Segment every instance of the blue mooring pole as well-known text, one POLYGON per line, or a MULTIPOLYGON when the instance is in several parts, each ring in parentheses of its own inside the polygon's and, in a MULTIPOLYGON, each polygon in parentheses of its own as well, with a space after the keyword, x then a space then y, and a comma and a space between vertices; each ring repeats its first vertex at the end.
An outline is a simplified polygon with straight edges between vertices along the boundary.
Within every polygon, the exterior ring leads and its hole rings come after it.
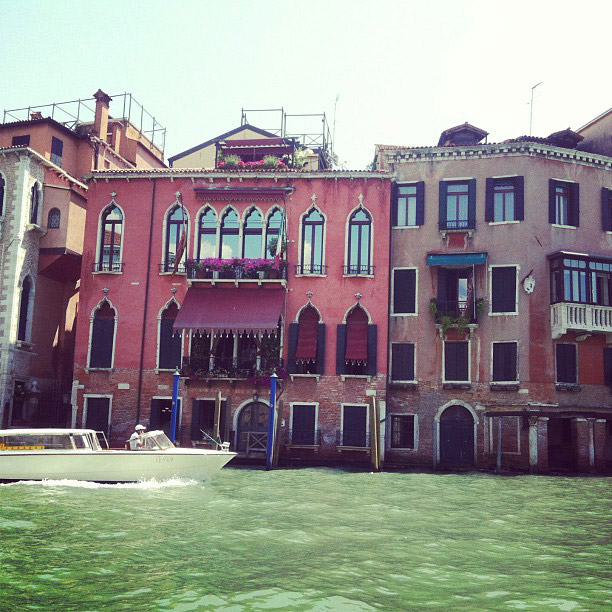
POLYGON ((172 397, 171 416, 170 439, 173 444, 175 442, 178 410, 178 389, 180 377, 180 373, 177 367, 173 376, 173 388, 172 397))
POLYGON ((266 457, 266 470, 272 469, 272 462, 274 445, 275 423, 275 405, 276 395, 277 375, 273 373, 270 379, 270 405, 269 412, 268 435, 266 457))

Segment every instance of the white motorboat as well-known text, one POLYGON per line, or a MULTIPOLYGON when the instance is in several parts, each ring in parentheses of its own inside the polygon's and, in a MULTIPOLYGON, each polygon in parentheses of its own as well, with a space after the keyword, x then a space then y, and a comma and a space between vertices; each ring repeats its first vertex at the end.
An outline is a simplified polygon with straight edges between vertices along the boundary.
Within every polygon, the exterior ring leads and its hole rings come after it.
POLYGON ((209 480, 237 454, 228 450, 228 444, 220 444, 220 450, 175 447, 162 430, 147 432, 142 435, 142 448, 138 450, 109 450, 102 447, 95 431, 87 429, 10 429, 0 431, 0 481, 33 480, 58 480, 63 479, 102 482, 132 482, 148 480, 166 480, 172 478, 182 478, 203 481, 209 480))

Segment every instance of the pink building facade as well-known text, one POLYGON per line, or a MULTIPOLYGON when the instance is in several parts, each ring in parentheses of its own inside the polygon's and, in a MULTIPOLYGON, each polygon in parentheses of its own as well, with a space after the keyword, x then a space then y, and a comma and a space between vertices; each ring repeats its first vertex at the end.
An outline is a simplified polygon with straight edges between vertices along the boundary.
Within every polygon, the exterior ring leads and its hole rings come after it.
POLYGON ((90 179, 75 357, 75 399, 74 424, 104 430, 114 446, 122 446, 136 422, 168 430, 173 371, 180 367, 178 442, 183 445, 205 444, 208 436, 224 438, 244 457, 262 461, 268 435, 269 377, 274 370, 280 377, 278 436, 281 461, 331 462, 340 460, 370 462, 386 407, 390 180, 386 173, 279 170, 98 170, 90 179))

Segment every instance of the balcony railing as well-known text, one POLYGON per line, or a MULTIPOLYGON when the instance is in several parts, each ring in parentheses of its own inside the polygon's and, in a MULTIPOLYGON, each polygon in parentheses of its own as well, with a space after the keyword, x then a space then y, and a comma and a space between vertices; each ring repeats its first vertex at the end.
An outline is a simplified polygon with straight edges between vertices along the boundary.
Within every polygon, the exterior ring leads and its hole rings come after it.
POLYGON ((101 261, 93 263, 92 268, 92 272, 122 272, 124 266, 123 262, 111 261, 101 261))
POLYGON ((254 359, 222 358, 211 356, 213 357, 184 357, 182 363, 181 376, 196 379, 245 379, 254 378, 261 379, 266 378, 283 367, 282 359, 266 359, 262 358, 254 359))
POLYGON ((316 430, 310 429, 306 430, 298 429, 286 430, 286 443, 290 445, 299 446, 319 446, 321 442, 321 434, 320 430, 316 430))
POLYGON ((363 430, 354 431, 348 430, 336 430, 336 445, 338 446, 362 448, 370 448, 370 437, 369 433, 363 430))
POLYGON ((587 332, 612 333, 612 306, 605 306, 563 302, 551 305, 551 321, 552 339, 558 339, 568 331, 587 332))
POLYGON ((478 300, 448 300, 444 301, 434 300, 432 302, 435 306, 435 322, 440 324, 443 317, 449 317, 455 322, 461 319, 467 320, 468 324, 473 324, 477 323, 478 317, 478 300))
POLYGON ((326 274, 326 266, 319 264, 297 264, 296 267, 296 274, 301 275, 322 275, 326 274))
POLYGON ((361 275, 366 276, 370 276, 374 275, 374 266, 370 265, 362 264, 356 264, 344 266, 344 275, 360 276, 361 275))
POLYGON ((224 264, 222 259, 214 263, 207 263, 206 261, 188 260, 185 265, 188 280, 287 280, 287 265, 285 261, 267 260, 246 260, 229 260, 224 264))
MULTIPOLYGON (((159 265, 159 273, 174 273, 174 262, 167 262, 159 265)), ((186 266, 183 262, 177 266, 176 274, 186 274, 186 266)))

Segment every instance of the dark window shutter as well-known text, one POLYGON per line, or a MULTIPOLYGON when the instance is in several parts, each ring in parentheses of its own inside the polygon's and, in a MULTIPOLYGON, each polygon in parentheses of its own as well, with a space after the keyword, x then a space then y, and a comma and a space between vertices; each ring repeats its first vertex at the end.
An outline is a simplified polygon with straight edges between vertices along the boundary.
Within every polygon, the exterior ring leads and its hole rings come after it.
POLYGON ((604 348, 604 378, 605 384, 612 387, 612 346, 604 348))
POLYGON ((295 443, 310 444, 314 444, 314 433, 316 428, 315 419, 315 406, 311 405, 294 405, 292 416, 292 441, 295 443))
POLYGON ((577 382, 576 371, 576 346, 568 344, 556 344, 557 382, 564 383, 574 384, 577 382))
POLYGON ((473 230, 476 226, 476 179, 469 179, 468 182, 468 228, 473 230))
POLYGON ((182 337, 180 333, 174 333, 173 327, 174 319, 161 319, 160 328, 159 369, 173 369, 180 366, 181 357, 182 337))
POLYGON ((392 344, 391 380, 401 381, 410 380, 414 380, 414 344, 392 344))
POLYGON ((513 343, 495 343, 493 346, 493 381, 515 381, 517 377, 517 370, 516 366, 517 360, 517 344, 513 343))
POLYGON ((97 431, 103 431, 107 437, 110 435, 109 421, 110 399, 106 397, 101 398, 87 397, 87 414, 85 427, 97 431))
POLYGON ((415 313, 416 289, 416 270, 412 269, 406 270, 401 269, 394 270, 393 279, 393 313, 415 313))
POLYGON ((439 186, 439 229, 444 230, 447 226, 447 181, 440 181, 439 186))
POLYGON ((290 323, 289 326, 288 354, 287 371, 289 373, 297 373, 296 362, 296 354, 297 344, 299 329, 299 323, 290 323))
POLYGON ((457 381, 464 382, 468 380, 468 342, 445 342, 445 380, 450 381, 457 381))
POLYGON ((556 183, 554 179, 549 179, 549 223, 553 224, 557 222, 556 218, 555 199, 555 195, 556 183))
POLYGON ((336 375, 344 374, 346 370, 345 356, 346 344, 346 324, 338 324, 337 327, 336 359, 336 375))
POLYGON ((485 214, 485 221, 490 222, 494 221, 494 192, 495 180, 491 178, 486 178, 486 191, 485 214))
POLYGON ((157 399, 153 399, 151 403, 151 408, 149 424, 149 429, 151 431, 160 429, 161 417, 161 405, 163 400, 157 399))
POLYGON ((579 225, 580 216, 579 193, 579 183, 572 183, 570 186, 570 199, 569 222, 571 226, 578 227, 579 225))
POLYGON ((392 226, 397 226, 398 218, 398 202, 399 190, 397 184, 394 183, 392 189, 392 194, 391 217, 391 222, 392 226))
POLYGON ((92 339, 90 357, 90 368, 110 368, 112 361, 113 342, 114 336, 114 319, 108 319, 96 318, 93 323, 92 330, 92 339))
POLYGON ((425 185, 424 181, 421 181, 416 184, 416 225, 420 226, 424 225, 425 221, 425 185))
POLYGON ((492 268, 492 297, 491 312, 497 313, 506 312, 515 312, 516 304, 516 267, 513 266, 509 267, 496 267, 492 268))
POLYGON ((612 217, 611 190, 606 188, 602 188, 601 200, 602 212, 602 227, 603 231, 612 231, 612 217))
POLYGON ((366 368, 366 375, 375 376, 377 372, 377 324, 368 324, 368 356, 366 368))
POLYGON ((468 357, 468 342, 458 342, 456 351, 457 367, 457 380, 462 381, 467 381, 469 376, 468 357))
POLYGON ((437 303, 439 312, 445 312, 447 305, 447 270, 444 268, 438 266, 438 282, 437 303))
POLYGON ((515 220, 521 221, 524 220, 524 176, 518 176, 514 178, 515 192, 515 220))
POLYGON ((316 374, 324 374, 325 364, 325 344, 326 326, 322 323, 318 323, 317 340, 316 367, 316 374))
POLYGON ((200 430, 201 410, 201 404, 200 400, 193 399, 192 404, 192 415, 191 436, 191 440, 202 440, 202 434, 200 430))

